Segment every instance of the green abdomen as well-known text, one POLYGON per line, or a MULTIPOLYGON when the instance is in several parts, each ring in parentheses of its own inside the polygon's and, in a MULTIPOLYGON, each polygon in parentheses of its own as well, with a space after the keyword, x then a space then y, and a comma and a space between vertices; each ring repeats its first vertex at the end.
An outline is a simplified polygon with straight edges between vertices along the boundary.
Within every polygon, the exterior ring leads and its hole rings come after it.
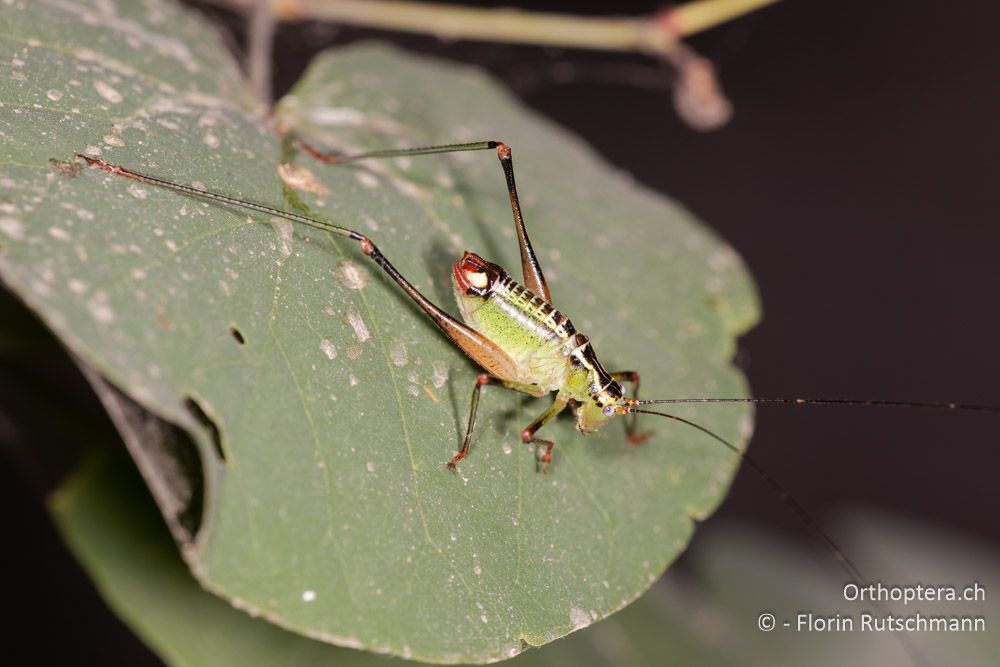
POLYGON ((548 390, 553 390, 561 386, 569 363, 564 353, 565 342, 576 332, 570 320, 551 305, 506 275, 486 297, 471 297, 460 295, 458 301, 464 319, 469 326, 485 336, 506 352, 523 371, 520 381, 530 384, 536 384, 548 390))

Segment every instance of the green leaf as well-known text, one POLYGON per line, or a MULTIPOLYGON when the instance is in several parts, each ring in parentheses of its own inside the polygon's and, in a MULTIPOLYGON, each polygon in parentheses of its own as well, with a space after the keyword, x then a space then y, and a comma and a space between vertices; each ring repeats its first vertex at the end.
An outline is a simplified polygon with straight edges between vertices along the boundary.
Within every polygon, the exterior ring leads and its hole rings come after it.
MULTIPOLYGON (((184 567, 134 467, 121 450, 106 449, 94 455, 61 486, 51 499, 50 508, 61 534, 110 607, 166 662, 175 667, 249 667, 279 665, 285 667, 330 665, 362 667, 401 664, 396 660, 336 647, 293 635, 259 618, 255 620, 201 589, 184 567)), ((659 586, 621 613, 567 639, 521 655, 509 664, 515 667, 599 666, 612 664, 659 665, 667 652, 681 664, 725 665, 714 645, 693 631, 692 618, 659 586)))
POLYGON ((199 666, 250 665, 389 664, 387 659, 338 648, 293 635, 261 619, 252 618, 200 588, 184 566, 134 467, 122 450, 106 448, 93 456, 51 496, 50 509, 62 536, 109 605, 162 659, 172 665, 199 666))
MULTIPOLYGON (((690 561, 697 585, 672 574, 622 612, 583 631, 513 659, 511 667, 662 665, 665 659, 684 665, 830 664, 912 664, 891 633, 855 632, 800 632, 780 627, 769 633, 760 632, 753 621, 765 609, 794 624, 801 611, 860 619, 861 613, 881 613, 868 602, 852 603, 842 599, 843 576, 827 563, 816 564, 815 553, 752 529, 714 526, 690 561)), ((121 450, 105 451, 92 457, 53 497, 50 506, 62 535, 109 605, 154 650, 173 667, 227 667, 347 665, 361 667, 398 664, 383 657, 337 648, 288 633, 260 619, 253 619, 199 588, 180 560, 134 468, 121 450)), ((975 581, 987 592, 1000 584, 996 548, 954 533, 874 512, 854 519, 846 546, 854 556, 861 554, 871 572, 903 572, 903 577, 885 585, 915 583, 967 586, 975 581)), ((998 649, 991 633, 935 633, 910 634, 921 652, 935 664, 988 665, 998 649)), ((925 615, 993 618, 999 610, 995 600, 965 602, 921 602, 916 610, 925 615)), ((913 615, 913 605, 888 604, 897 616, 913 615)))
MULTIPOLYGON (((329 642, 439 662, 496 660, 561 636, 618 610, 643 593, 687 543, 694 523, 717 507, 736 467, 735 456, 698 431, 663 420, 642 420, 656 434, 646 447, 628 447, 619 423, 585 440, 565 417, 542 432, 558 442, 548 476, 535 473, 534 455, 517 434, 548 402, 486 390, 472 453, 454 476, 443 466, 460 442, 477 367, 460 354, 352 242, 73 165, 73 153, 85 152, 134 169, 287 208, 297 205, 368 234, 418 288, 453 312, 449 263, 466 248, 517 271, 518 255, 500 168, 490 154, 461 154, 325 167, 283 145, 275 126, 341 150, 499 138, 512 144, 526 219, 559 308, 590 336, 606 367, 641 371, 645 396, 737 395, 746 391, 743 377, 728 365, 735 336, 756 320, 756 296, 739 258, 681 208, 604 164, 575 137, 523 108, 483 73, 370 45, 321 56, 269 123, 255 116, 235 69, 206 27, 168 3, 117 18, 75 5, 34 3, 7 11, 0 56, 15 64, 14 76, 0 80, 0 130, 5 146, 0 162, 0 276, 76 354, 151 411, 193 433, 202 459, 204 514, 195 538, 180 509, 159 491, 174 469, 143 469, 201 585, 282 626, 329 642)), ((713 405, 675 410, 726 437, 743 443, 751 427, 746 408, 713 405)))

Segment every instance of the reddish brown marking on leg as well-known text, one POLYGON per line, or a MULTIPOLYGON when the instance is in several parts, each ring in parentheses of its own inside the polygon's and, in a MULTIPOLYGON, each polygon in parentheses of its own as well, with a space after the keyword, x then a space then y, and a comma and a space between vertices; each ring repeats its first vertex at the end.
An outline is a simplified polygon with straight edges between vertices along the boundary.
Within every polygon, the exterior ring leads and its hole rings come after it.
MULTIPOLYGON (((654 431, 650 431, 639 433, 634 430, 627 427, 627 441, 630 446, 640 446, 646 444, 655 433, 654 431)), ((639 402, 635 399, 627 399, 626 397, 625 401, 629 408, 636 406, 639 402)), ((625 415, 631 415, 634 419, 635 415, 630 409, 626 409, 625 415)), ((634 425, 634 421, 629 423, 634 425)))
POLYGON ((145 183, 149 183, 155 180, 133 171, 118 165, 108 163, 102 159, 94 158, 78 153, 77 152, 76 157, 80 157, 86 161, 90 167, 100 169, 111 175, 121 176, 145 183))
POLYGON ((460 451, 447 463, 447 467, 454 473, 457 473, 457 463, 464 459, 466 455, 464 451, 460 451))
POLYGON ((347 161, 338 156, 320 151, 309 144, 299 139, 294 140, 295 145, 309 154, 315 159, 326 164, 335 164, 347 161))
POLYGON ((530 427, 523 429, 520 435, 522 442, 527 444, 538 443, 536 447, 545 444, 545 452, 538 456, 536 448, 536 470, 542 474, 546 474, 548 466, 552 459, 551 453, 555 445, 553 441, 533 437, 535 430, 530 427))
POLYGON ((502 142, 497 141, 497 150, 498 158, 502 160, 509 159, 511 156, 511 150, 509 146, 502 142))
MULTIPOLYGON (((654 433, 653 431, 639 433, 637 429, 636 415, 629 409, 639 404, 637 398, 626 398, 623 399, 626 406, 625 414, 629 416, 626 422, 626 429, 627 441, 630 446, 640 446, 646 444, 654 433)), ((620 372, 612 373, 616 380, 633 383, 633 392, 637 397, 640 384, 640 376, 638 372, 634 371, 622 371, 620 372)))
POLYGON ((540 441, 546 443, 546 451, 539 459, 542 463, 540 471, 541 474, 547 474, 547 468, 552 459, 551 452, 555 445, 554 441, 540 441))
POLYGON ((647 443, 654 433, 653 431, 648 431, 643 433, 632 433, 627 435, 627 441, 630 446, 641 446, 647 443))
POLYGON ((112 175, 118 175, 120 174, 128 176, 129 172, 118 166, 112 165, 101 159, 87 156, 83 154, 78 153, 74 156, 81 158, 87 162, 89 167, 98 168, 112 175))
POLYGON ((371 240, 366 237, 362 237, 359 241, 362 250, 365 255, 370 255, 374 249, 374 245, 371 240))

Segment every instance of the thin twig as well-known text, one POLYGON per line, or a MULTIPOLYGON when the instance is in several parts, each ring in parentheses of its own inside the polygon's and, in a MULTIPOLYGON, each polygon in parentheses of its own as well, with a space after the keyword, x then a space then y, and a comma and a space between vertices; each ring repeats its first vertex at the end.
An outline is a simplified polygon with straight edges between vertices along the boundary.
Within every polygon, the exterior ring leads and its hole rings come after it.
MULTIPOLYGON (((588 17, 510 9, 485 9, 446 4, 409 2, 404 0, 265 0, 276 17, 283 21, 315 20, 396 31, 426 34, 449 40, 470 40, 616 51, 633 51, 659 57, 669 53, 680 38, 705 30, 777 1, 773 0, 698 0, 667 8, 652 15, 640 17, 588 17)), ((256 4, 256 0, 214 0, 218 4, 245 13, 256 4)))
POLYGON ((510 9, 485 9, 434 3, 416 3, 405 0, 212 0, 217 4, 251 17, 249 44, 249 71, 252 82, 263 99, 270 99, 270 45, 275 19, 286 22, 313 20, 388 30, 432 35, 445 40, 472 40, 556 47, 644 53, 672 67, 677 73, 674 95, 674 106, 679 116, 694 130, 709 131, 724 125, 732 116, 732 106, 721 90, 711 62, 696 53, 681 39, 773 3, 778 0, 695 0, 642 17, 588 17, 510 9))
POLYGON ((259 99, 270 102, 272 93, 272 51, 274 34, 276 29, 276 19, 268 0, 254 0, 249 10, 247 38, 247 70, 249 79, 259 99))

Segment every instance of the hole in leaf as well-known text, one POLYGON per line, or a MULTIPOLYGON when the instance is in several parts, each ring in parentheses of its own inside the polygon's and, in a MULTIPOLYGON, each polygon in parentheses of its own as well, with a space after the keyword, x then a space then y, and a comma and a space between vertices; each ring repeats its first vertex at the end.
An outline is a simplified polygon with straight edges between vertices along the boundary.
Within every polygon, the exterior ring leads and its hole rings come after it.
POLYGON ((196 400, 193 397, 189 396, 184 399, 184 406, 193 417, 204 427, 208 430, 218 458, 222 461, 226 461, 226 456, 221 441, 221 435, 218 427, 214 420, 210 417, 196 400))
POLYGON ((230 329, 231 334, 238 344, 242 345, 246 345, 246 340, 244 336, 240 330, 236 326, 232 326, 230 329))
POLYGON ((184 482, 170 480, 175 484, 186 484, 187 493, 179 496, 187 501, 182 510, 178 512, 176 518, 181 527, 188 532, 184 543, 193 543, 202 524, 204 505, 204 475, 202 462, 197 446, 188 433, 184 430, 164 422, 164 428, 169 429, 171 433, 166 439, 167 452, 176 463, 177 469, 182 471, 184 482))

